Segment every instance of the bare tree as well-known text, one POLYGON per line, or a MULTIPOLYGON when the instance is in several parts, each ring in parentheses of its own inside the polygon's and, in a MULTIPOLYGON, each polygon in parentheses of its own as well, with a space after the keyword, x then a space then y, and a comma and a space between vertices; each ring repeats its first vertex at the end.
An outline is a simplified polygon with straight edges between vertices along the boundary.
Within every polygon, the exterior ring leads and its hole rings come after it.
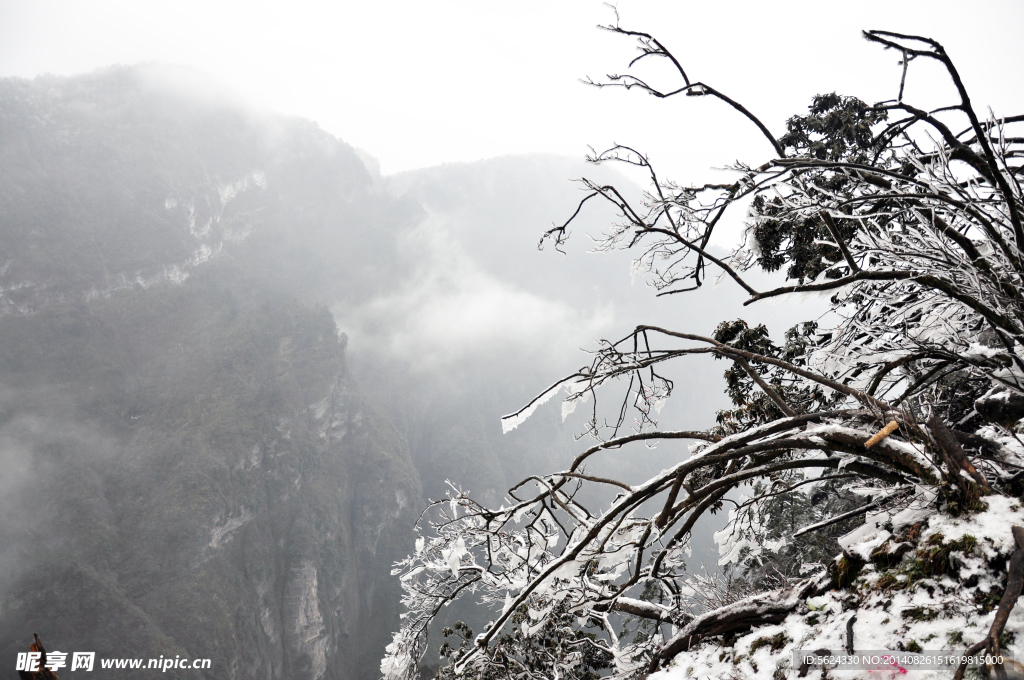
MULTIPOLYGON (((849 585, 864 557, 847 550, 806 575, 771 567, 771 556, 800 538, 885 511, 894 535, 903 530, 910 547, 927 514, 968 515, 984 510, 992 498, 1019 494, 1024 451, 1017 434, 1024 411, 1024 221, 1021 184, 1024 139, 1010 132, 1024 116, 981 118, 945 48, 931 38, 868 30, 863 37, 902 56, 898 97, 872 105, 833 93, 816 97, 807 115, 792 117, 778 140, 750 110, 708 84, 693 79, 663 43, 650 34, 623 29, 617 22, 603 29, 636 40, 641 60, 667 60, 680 80, 676 89, 660 90, 634 75, 609 75, 594 86, 635 89, 657 97, 711 97, 728 105, 763 133, 775 155, 756 165, 736 164, 734 182, 683 186, 660 177, 642 152, 621 144, 591 157, 592 163, 625 163, 647 172, 651 183, 640 204, 632 203, 614 186, 581 180, 589 192, 568 221, 547 231, 540 244, 563 245, 574 219, 592 198, 612 203, 622 217, 602 238, 599 248, 630 250, 660 296, 700 288, 712 274, 729 279, 750 295, 747 303, 812 291, 831 294, 831 327, 802 323, 777 346, 763 327, 725 321, 712 336, 641 325, 618 340, 602 342, 589 365, 562 379, 504 422, 507 431, 563 389, 565 409, 593 399, 588 434, 597 440, 560 473, 529 476, 509 491, 506 506, 488 509, 458 490, 428 508, 416 553, 395 567, 405 587, 407 613, 382 665, 385 678, 413 678, 430 623, 453 599, 473 593, 495 612, 487 629, 451 652, 449 674, 485 677, 587 677, 597 658, 623 677, 650 672, 703 641, 785 619, 811 596, 849 585), (675 387, 661 367, 693 355, 710 355, 727 361, 729 393, 735 406, 704 432, 659 430, 656 415, 675 387), (694 576, 684 569, 690 532, 701 516, 729 504, 729 528, 721 537, 726 558, 762 569, 757 587, 732 596, 709 576, 694 576), (589 465, 595 452, 678 439, 695 441, 691 456, 639 485, 609 478, 589 465), (902 98, 909 65, 915 59, 937 61, 953 83, 951 104, 935 110, 918 109, 902 98), (810 488, 832 490, 845 501, 792 515, 808 523, 780 532, 772 513, 810 488), (748 206, 745 244, 723 256, 709 246, 726 213, 748 206), (559 652, 538 665, 521 641, 560 626, 559 652), (746 276, 751 270, 786 271, 787 285, 759 291, 746 276), (591 487, 611 490, 604 507, 589 507, 581 500, 591 487), (638 622, 644 632, 627 639, 620 634, 623 620, 638 622), (597 407, 618 390, 612 418, 597 407), (737 500, 731 491, 751 485, 754 495, 737 500), (854 504, 851 489, 871 498, 854 504), (601 654, 580 665, 588 649, 601 654)), ((975 647, 998 651, 1000 634, 1019 591, 1021 559, 1014 558, 991 633, 975 647)), ((838 551, 833 542, 816 549, 838 551)))

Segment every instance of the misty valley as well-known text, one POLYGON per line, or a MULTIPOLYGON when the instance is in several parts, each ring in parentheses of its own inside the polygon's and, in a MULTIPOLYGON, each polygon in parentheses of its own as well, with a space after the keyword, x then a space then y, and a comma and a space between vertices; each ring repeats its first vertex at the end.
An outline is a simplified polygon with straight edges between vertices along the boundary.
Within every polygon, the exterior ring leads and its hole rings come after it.
POLYGON ((951 56, 932 38, 881 30, 862 32, 871 48, 903 55, 896 97, 874 103, 826 90, 767 125, 744 105, 692 75, 655 36, 623 27, 615 20, 600 27, 637 50, 628 70, 584 83, 685 103, 690 96, 731 116, 712 134, 685 118, 681 131, 749 148, 754 157, 679 182, 658 173, 648 152, 617 143, 580 159, 548 154, 509 155, 384 174, 371 149, 355 148, 310 120, 260 109, 196 70, 151 64, 104 67, 83 75, 0 79, 0 659, 14 660, 20 680, 151 676, 283 680, 659 680, 832 677, 1023 678, 1024 515, 1024 137, 1014 135, 1024 116, 979 115, 951 56), (912 59, 939 66, 951 103, 925 110, 903 100, 912 59), (655 79, 638 76, 653 62, 669 69, 655 79))
MULTIPOLYGON (((52 650, 92 650, 100 657, 201 657, 213 659, 214 678, 375 678, 384 647, 398 623, 400 591, 390 566, 412 550, 414 521, 428 498, 444 496, 448 480, 495 502, 525 470, 554 470, 576 452, 572 419, 563 424, 555 408, 505 436, 498 421, 582 358, 579 349, 654 307, 646 291, 628 284, 628 259, 613 264, 580 250, 569 257, 535 250, 540 229, 573 208, 577 190, 568 180, 586 171, 579 161, 551 156, 510 157, 381 177, 368 157, 304 120, 260 113, 213 89, 199 74, 168 67, 116 67, 73 78, 8 79, 0 83, 0 457, 4 520, 0 525, 0 642, 5 660, 25 651, 35 630, 52 650)), ((712 413, 705 396, 694 392, 679 413, 712 413)), ((639 477, 662 466, 654 453, 629 473, 639 477)), ((709 364, 696 379, 715 381, 721 370, 709 364)), ((700 315, 704 302, 684 307, 686 315, 700 315)))

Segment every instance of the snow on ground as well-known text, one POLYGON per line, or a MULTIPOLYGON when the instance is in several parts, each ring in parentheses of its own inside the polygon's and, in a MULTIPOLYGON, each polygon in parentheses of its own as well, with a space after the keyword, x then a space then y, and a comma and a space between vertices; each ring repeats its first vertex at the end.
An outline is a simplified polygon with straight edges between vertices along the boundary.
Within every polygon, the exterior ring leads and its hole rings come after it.
MULTIPOLYGON (((1006 563, 1015 546, 1010 529, 1012 525, 1024 526, 1024 510, 1018 500, 1002 496, 986 497, 988 509, 968 517, 953 518, 935 511, 924 523, 900 532, 900 527, 892 527, 899 538, 910 538, 917 543, 894 567, 867 563, 850 586, 810 598, 780 624, 760 626, 726 645, 715 638, 675 657, 668 667, 652 675, 650 680, 681 680, 690 678, 779 680, 798 677, 799 668, 793 665, 793 652, 825 649, 834 654, 845 654, 847 623, 854 614, 854 652, 897 650, 959 653, 985 637, 994 618, 994 608, 1006 583, 1006 563)), ((925 680, 952 678, 954 668, 906 671, 882 664, 871 670, 831 670, 827 676, 844 680, 885 680, 898 677, 925 680)), ((1013 609, 1005 629, 1009 642, 1005 651, 1019 661, 1024 660, 1024 605, 1013 609)), ((857 530, 865 544, 885 545, 878 532, 857 530)), ((810 667, 805 677, 822 678, 820 667, 810 667)), ((863 546, 855 542, 846 549, 855 555, 863 546)), ((896 545, 899 541, 893 537, 887 545, 896 545)))

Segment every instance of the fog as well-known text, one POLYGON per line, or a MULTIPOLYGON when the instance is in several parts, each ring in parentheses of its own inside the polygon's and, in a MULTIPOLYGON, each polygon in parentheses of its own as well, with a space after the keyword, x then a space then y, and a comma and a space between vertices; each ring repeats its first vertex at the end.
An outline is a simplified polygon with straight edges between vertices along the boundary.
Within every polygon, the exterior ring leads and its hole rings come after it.
MULTIPOLYGON (((0 75, 30 77, 43 73, 73 74, 116 63, 131 64, 149 61, 198 67, 258 106, 319 121, 322 127, 378 157, 386 174, 456 161, 470 161, 509 153, 548 152, 580 157, 588 147, 626 141, 653 154, 666 171, 680 179, 757 151, 757 137, 735 124, 728 135, 719 131, 718 117, 730 115, 719 103, 689 101, 666 104, 621 93, 601 93, 578 84, 578 78, 622 71, 634 52, 630 43, 593 29, 614 19, 609 7, 598 1, 479 3, 463 0, 427 4, 405 1, 368 3, 156 1, 152 2, 47 0, 30 3, 6 0, 0 4, 0 75), (703 130, 703 135, 661 134, 676 129, 703 130)), ((818 92, 836 90, 874 101, 892 97, 899 81, 898 55, 876 49, 859 38, 860 30, 875 28, 931 35, 945 44, 978 100, 990 103, 996 112, 1020 110, 1020 92, 1006 86, 999 72, 1018 72, 1023 58, 1015 46, 1015 30, 1024 18, 1021 4, 1006 0, 973 3, 969 9, 957 1, 861 2, 854 9, 811 2, 684 3, 619 1, 623 26, 647 30, 654 26, 694 76, 751 105, 773 131, 818 92)), ((917 101, 948 89, 932 66, 919 62, 907 93, 917 101)))
MULTIPOLYGON (((770 152, 765 139, 732 110, 708 99, 665 100, 585 86, 580 78, 624 71, 634 46, 593 26, 615 20, 603 3, 244 3, 0 2, 0 612, 0 658, 12 660, 36 631, 55 647, 122 657, 210 657, 213 677, 370 678, 398 619, 400 592, 389 566, 412 549, 414 524, 422 507, 455 485, 494 505, 526 474, 557 470, 584 447, 585 407, 564 419, 556 398, 507 435, 499 420, 587 362, 599 340, 618 340, 641 322, 709 335, 720 322, 739 318, 767 325, 776 341, 793 323, 820 318, 827 306, 821 297, 743 307, 744 293, 728 277, 685 295, 658 296, 625 252, 595 252, 596 241, 619 215, 593 200, 581 212, 564 252, 537 246, 544 230, 572 216, 584 195, 579 178, 617 185, 630 200, 640 200, 647 178, 627 168, 586 165, 583 154, 621 141, 649 153, 662 174, 684 182, 725 179, 735 159, 761 163, 770 152)), ((836 90, 872 101, 893 97, 899 81, 898 55, 879 51, 858 38, 861 27, 925 33, 945 43, 975 98, 1004 115, 1022 111, 1024 95, 1005 80, 1024 65, 1014 32, 1024 18, 1019 2, 983 2, 971 11, 996 21, 965 21, 960 3, 861 3, 853 15, 814 2, 733 5, 621 2, 621 24, 662 34, 690 73, 749 105, 777 136, 816 93, 836 90)), ((667 368, 676 392, 659 417, 665 428, 707 428, 725 407, 721 361, 696 356, 667 368)), ((666 443, 627 457, 613 451, 594 458, 593 469, 633 484, 689 455, 686 443, 666 443)), ((928 105, 948 102, 950 88, 931 65, 914 63, 907 96, 928 105)), ((718 559, 710 537, 720 516, 695 528, 693 567, 718 559)), ((723 222, 712 247, 721 254, 744 238, 742 213, 723 222)), ((616 412, 626 383, 609 389, 597 413, 616 412)), ((644 76, 667 84, 672 74, 654 69, 644 76)))

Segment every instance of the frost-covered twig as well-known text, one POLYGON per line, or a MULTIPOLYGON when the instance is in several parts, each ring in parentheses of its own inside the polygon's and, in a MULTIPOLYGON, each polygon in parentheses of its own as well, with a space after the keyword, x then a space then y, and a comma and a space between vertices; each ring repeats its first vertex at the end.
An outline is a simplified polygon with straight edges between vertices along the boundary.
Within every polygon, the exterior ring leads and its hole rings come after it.
MULTIPOLYGON (((869 40, 901 51, 904 69, 898 99, 873 105, 838 95, 818 96, 807 115, 789 119, 786 134, 774 140, 760 120, 712 87, 691 80, 667 47, 648 34, 621 29, 617 22, 609 30, 638 40, 641 56, 669 60, 683 82, 677 89, 658 89, 634 75, 611 76, 606 83, 665 97, 680 94, 710 96, 733 106, 773 141, 776 156, 757 164, 735 163, 732 180, 682 186, 659 176, 646 154, 623 144, 590 156, 594 163, 624 163, 647 173, 652 186, 637 202, 612 185, 583 180, 586 195, 568 221, 547 231, 541 241, 563 246, 581 209, 595 198, 614 206, 620 217, 598 241, 598 250, 626 249, 660 296, 701 287, 715 270, 750 296, 747 303, 810 292, 830 295, 829 327, 811 321, 790 329, 778 344, 765 328, 727 319, 709 336, 645 324, 598 346, 584 365, 502 421, 505 431, 521 425, 541 405, 564 390, 563 415, 592 398, 586 434, 597 440, 561 472, 524 477, 499 509, 484 507, 456 488, 424 515, 416 553, 396 565, 405 593, 403 623, 381 668, 389 680, 412 680, 432 620, 452 601, 471 594, 490 610, 490 626, 451 655, 450 674, 508 678, 586 676, 588 648, 623 679, 654 669, 703 640, 781 619, 831 582, 831 568, 808 580, 797 556, 808 555, 809 570, 818 569, 835 555, 838 526, 910 492, 938 513, 969 513, 1016 487, 1024 456, 1019 434, 1024 413, 1024 202, 1014 159, 1024 153, 1024 137, 1005 134, 1023 116, 981 122, 941 44, 925 38, 871 30, 869 40), (720 412, 716 423, 701 431, 661 430, 658 412, 676 387, 662 365, 708 355, 723 361, 732 409, 720 412), (717 534, 723 563, 747 579, 719 598, 718 585, 687 572, 690 535, 698 520, 732 503, 726 527, 717 534), (660 441, 663 446, 685 439, 696 443, 669 468, 637 485, 599 470, 594 453, 660 441), (953 81, 957 101, 939 111, 920 110, 902 98, 908 61, 916 56, 940 61, 953 81), (727 254, 710 246, 715 228, 739 206, 747 207, 745 243, 727 254), (759 291, 746 272, 786 270, 787 283, 759 291), (968 133, 954 134, 950 119, 961 116, 968 133), (619 619, 639 632, 631 638, 617 628, 619 619), (604 505, 584 506, 582 498, 605 499, 604 505), (866 506, 857 493, 876 498, 866 506)), ((900 512, 917 518, 918 506, 900 512)))

